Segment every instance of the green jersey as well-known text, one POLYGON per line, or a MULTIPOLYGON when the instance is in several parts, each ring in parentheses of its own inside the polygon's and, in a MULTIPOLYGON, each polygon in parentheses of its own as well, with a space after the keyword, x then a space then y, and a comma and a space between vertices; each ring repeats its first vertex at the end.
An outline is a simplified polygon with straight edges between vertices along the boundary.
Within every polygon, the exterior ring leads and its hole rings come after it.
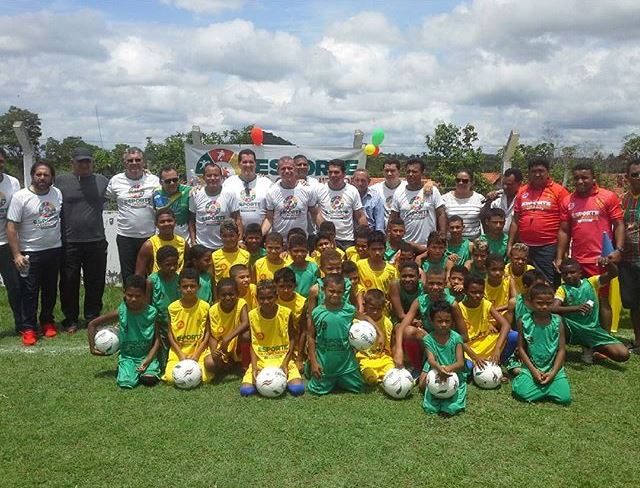
POLYGON ((399 249, 393 249, 390 245, 388 241, 387 240, 385 247, 383 258, 386 262, 393 262, 396 256, 399 251, 399 249))
MULTIPOLYGON (((316 283, 318 286, 318 291, 317 306, 324 305, 325 301, 324 283, 322 278, 317 278, 316 283)), ((343 305, 350 304, 350 297, 352 285, 350 280, 348 278, 344 278, 345 290, 343 297, 343 305)))
POLYGON ((523 294, 517 294, 515 301, 515 306, 514 317, 516 322, 521 319, 523 319, 525 315, 529 315, 531 313, 531 309, 527 306, 523 294))
POLYGON ((295 273, 296 279, 296 286, 295 291, 306 298, 309 294, 310 289, 316 281, 319 275, 319 269, 316 263, 307 261, 304 269, 296 267, 294 264, 287 266, 295 273))
POLYGON ((200 273, 199 278, 200 288, 198 289, 197 296, 198 298, 211 304, 213 299, 212 288, 212 279, 210 274, 206 272, 200 273))
MULTIPOLYGON (((449 338, 445 344, 442 344, 437 341, 432 334, 426 335, 423 339, 423 344, 426 350, 430 351, 434 356, 436 360, 440 365, 445 366, 453 364, 456 362, 456 353, 458 344, 462 345, 463 341, 462 336, 455 331, 451 330, 449 338)), ((463 368, 462 372, 457 372, 457 374, 461 383, 464 381, 465 375, 463 368)), ((424 365, 423 371, 427 372, 431 369, 427 360, 424 365)))
POLYGON ((168 314, 167 310, 169 305, 180 298, 178 278, 177 273, 170 281, 164 281, 158 273, 159 272, 154 272, 148 277, 152 285, 151 300, 151 304, 158 312, 158 321, 165 327, 164 331, 166 335, 166 327, 168 323, 168 314))
POLYGON ((533 314, 526 314, 522 319, 522 330, 523 338, 527 345, 527 353, 533 364, 536 368, 542 372, 548 372, 552 369, 556 356, 558 352, 561 321, 560 316, 551 313, 551 319, 549 324, 545 325, 538 325, 535 321, 533 314))
POLYGON ((189 210, 189 198, 192 187, 180 184, 178 188, 177 192, 172 195, 167 194, 161 187, 153 191, 153 203, 156 210, 167 208, 171 209, 175 215, 176 225, 180 227, 186 226, 188 222, 189 210))
POLYGON ((445 255, 448 256, 452 254, 456 254, 459 258, 456 264, 459 265, 464 265, 465 262, 471 259, 470 247, 470 241, 467 239, 463 239, 461 243, 456 246, 449 244, 446 251, 445 255))
POLYGON ((141 360, 145 358, 152 346, 155 338, 155 322, 158 312, 152 305, 145 305, 141 311, 136 313, 131 312, 123 301, 119 306, 118 311, 119 327, 120 357, 141 360))
POLYGON ((424 295, 424 289, 423 284, 419 280, 417 290, 413 293, 409 293, 404 290, 400 284, 398 285, 400 298, 402 306, 404 313, 407 313, 413 302, 420 296, 424 295))
POLYGON ((265 256, 266 256, 266 249, 262 247, 255 253, 250 253, 250 255, 248 267, 250 268, 254 267, 256 261, 261 258, 265 256))
POLYGON ((360 369, 349 341, 349 331, 355 315, 355 307, 350 304, 345 304, 341 309, 329 310, 323 305, 317 306, 312 312, 312 318, 316 332, 316 358, 323 371, 323 376, 328 377, 338 376, 360 369))
MULTIPOLYGON (((419 296, 418 299, 419 309, 422 320, 422 325, 425 330, 429 333, 433 332, 433 325, 429 316, 432 304, 432 301, 429 295, 425 293, 425 294, 419 296)), ((442 295, 441 299, 445 301, 451 305, 455 302, 455 298, 451 294, 448 289, 445 289, 442 295)))
POLYGON ((439 262, 433 262, 428 260, 428 258, 423 261, 422 264, 422 269, 426 272, 428 272, 432 267, 436 267, 437 266, 443 269, 445 269, 448 258, 445 254, 439 262))
POLYGON ((508 235, 503 232, 498 239, 492 239, 489 235, 485 234, 481 235, 479 239, 486 241, 488 244, 489 250, 489 254, 497 254, 506 257, 507 251, 508 235))

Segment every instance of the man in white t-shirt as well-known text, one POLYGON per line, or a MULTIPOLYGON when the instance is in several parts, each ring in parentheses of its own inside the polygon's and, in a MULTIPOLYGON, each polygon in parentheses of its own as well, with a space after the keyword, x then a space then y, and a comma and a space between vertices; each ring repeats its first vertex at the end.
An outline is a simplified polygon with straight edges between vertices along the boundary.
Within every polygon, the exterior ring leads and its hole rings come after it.
MULTIPOLYGON (((307 187, 312 191, 317 201, 318 195, 318 190, 320 186, 320 182, 315 178, 308 175, 309 171, 309 163, 308 159, 305 155, 299 154, 293 157, 293 159, 299 181, 298 184, 302 186, 307 187)), ((309 213, 307 220, 307 232, 310 244, 310 247, 313 246, 314 239, 318 231, 316 224, 316 218, 312 218, 309 213)))
POLYGON ((124 283, 129 276, 134 274, 137 256, 142 246, 148 238, 155 234, 155 213, 153 203, 153 192, 160 183, 158 177, 145 171, 144 157, 141 148, 131 147, 125 151, 124 160, 125 171, 112 177, 108 184, 105 197, 116 201, 118 210, 117 217, 117 235, 116 240, 119 257, 121 276, 124 283))
POLYGON ((444 205, 440 192, 436 187, 432 187, 430 192, 425 191, 422 181, 424 176, 425 164, 421 159, 410 159, 405 164, 406 184, 398 189, 393 196, 392 207, 390 218, 401 218, 405 223, 405 240, 414 243, 426 246, 428 235, 433 231, 438 231, 442 236, 446 235, 447 220, 444 205))
POLYGON ((256 174, 256 157, 254 152, 250 149, 243 149, 239 154, 239 160, 240 174, 228 177, 223 184, 223 188, 237 196, 242 220, 244 227, 251 223, 256 223, 261 225, 264 219, 265 212, 264 201, 267 191, 273 182, 267 177, 256 174))
POLYGON ((346 166, 344 160, 335 159, 328 162, 328 183, 320 186, 318 193, 318 201, 321 211, 318 218, 318 225, 325 220, 333 222, 336 228, 336 244, 344 250, 354 244, 354 223, 361 226, 368 226, 367 221, 358 191, 354 186, 345 182, 346 166))
POLYGON ((6 153, 4 149, 0 147, 0 274, 6 289, 9 303, 13 314, 15 330, 18 332, 18 326, 20 322, 20 284, 18 272, 13 261, 13 257, 8 242, 6 229, 7 223, 7 213, 13 194, 20 190, 19 180, 3 172, 6 160, 6 153))
POLYGON ((383 167, 384 181, 375 184, 371 186, 371 190, 377 192, 384 203, 385 211, 385 228, 386 228, 392 208, 393 197, 396 191, 400 188, 407 184, 400 179, 400 161, 396 159, 389 159, 384 162, 383 167))
POLYGON ((282 156, 278 162, 278 172, 280 179, 271 186, 267 192, 265 203, 266 212, 264 221, 262 225, 262 231, 265 235, 271 230, 280 233, 286 243, 289 230, 297 227, 306 230, 307 220, 307 214, 316 222, 318 211, 315 192, 309 187, 298 184, 297 174, 293 159, 288 156, 282 156))
POLYGON ((489 208, 500 208, 505 212, 506 218, 503 232, 508 233, 512 219, 515 198, 521 186, 523 178, 521 170, 517 168, 508 168, 502 177, 502 191, 492 191, 487 194, 485 203, 482 214, 483 221, 489 208))
POLYGON ((55 173, 53 166, 45 162, 39 162, 32 166, 30 172, 32 182, 28 187, 14 193, 7 214, 7 235, 15 266, 20 272, 20 321, 17 327, 22 335, 23 346, 33 346, 37 340, 37 317, 39 294, 41 305, 39 321, 44 337, 53 337, 57 334, 53 312, 57 297, 58 273, 62 255, 61 226, 60 218, 62 205, 62 194, 53 184, 55 173))

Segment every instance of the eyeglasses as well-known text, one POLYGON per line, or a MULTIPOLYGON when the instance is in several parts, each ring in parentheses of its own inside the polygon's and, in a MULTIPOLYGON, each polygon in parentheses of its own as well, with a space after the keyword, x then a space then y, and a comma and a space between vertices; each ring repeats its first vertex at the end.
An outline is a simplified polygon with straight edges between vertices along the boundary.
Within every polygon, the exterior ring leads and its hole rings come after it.
POLYGON ((470 180, 465 178, 456 178, 456 182, 458 183, 462 183, 464 184, 469 183, 470 180))
POLYGON ((133 158, 129 159, 126 159, 126 162, 132 163, 130 162, 142 162, 142 158, 133 158))
POLYGON ((174 178, 167 178, 162 181, 166 184, 178 183, 179 179, 178 177, 174 178))
POLYGON ((635 172, 633 173, 629 173, 629 177, 635 179, 640 178, 640 172, 635 172))

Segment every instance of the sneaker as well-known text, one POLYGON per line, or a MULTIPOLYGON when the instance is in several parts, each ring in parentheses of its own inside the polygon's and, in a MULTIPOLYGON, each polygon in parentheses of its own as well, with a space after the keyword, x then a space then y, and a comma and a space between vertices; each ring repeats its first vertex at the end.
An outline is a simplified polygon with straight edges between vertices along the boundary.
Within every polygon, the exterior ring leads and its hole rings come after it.
POLYGON ((76 333, 79 327, 79 324, 76 322, 72 322, 66 327, 66 331, 68 334, 72 334, 76 333))
POLYGON ((585 364, 593 364, 594 360, 593 355, 593 349, 584 347, 583 346, 581 358, 582 360, 585 364))
POLYGON ((629 353, 638 354, 640 354, 640 346, 633 343, 632 343, 627 346, 629 351, 629 353))
POLYGON ((37 336, 34 330, 33 329, 29 329, 22 332, 21 331, 22 339, 22 344, 25 346, 32 346, 36 344, 37 340, 37 336))
POLYGON ((44 336, 49 338, 54 337, 57 335, 57 330, 54 324, 52 323, 44 323, 42 327, 44 336))

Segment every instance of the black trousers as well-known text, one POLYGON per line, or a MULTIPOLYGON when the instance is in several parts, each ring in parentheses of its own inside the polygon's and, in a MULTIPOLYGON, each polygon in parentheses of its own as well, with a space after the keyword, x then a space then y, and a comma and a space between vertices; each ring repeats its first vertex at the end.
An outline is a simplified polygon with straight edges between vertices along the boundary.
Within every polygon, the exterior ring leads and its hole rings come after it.
POLYGON ((119 255, 119 260, 123 285, 128 277, 134 274, 137 257, 141 247, 148 239, 148 237, 140 238, 124 237, 126 236, 117 235, 116 242, 119 255))
POLYGON ((53 310, 57 299, 57 293, 58 275, 62 251, 61 247, 42 251, 27 251, 22 254, 29 254, 29 275, 25 278, 20 277, 20 321, 17 328, 21 332, 31 329, 36 330, 37 321, 38 299, 39 294, 41 303, 39 321, 41 325, 54 322, 53 310))
POLYGON ((20 321, 20 285, 19 274, 13 262, 13 257, 8 244, 0 245, 0 273, 7 293, 8 299, 14 318, 14 326, 17 332, 20 321))
POLYGON ((90 320, 101 315, 102 302, 105 286, 105 279, 107 260, 107 240, 76 243, 64 243, 59 285, 61 309, 65 317, 63 325, 67 327, 78 321, 80 312, 79 301, 81 270, 85 289, 84 306, 84 319, 90 320))

